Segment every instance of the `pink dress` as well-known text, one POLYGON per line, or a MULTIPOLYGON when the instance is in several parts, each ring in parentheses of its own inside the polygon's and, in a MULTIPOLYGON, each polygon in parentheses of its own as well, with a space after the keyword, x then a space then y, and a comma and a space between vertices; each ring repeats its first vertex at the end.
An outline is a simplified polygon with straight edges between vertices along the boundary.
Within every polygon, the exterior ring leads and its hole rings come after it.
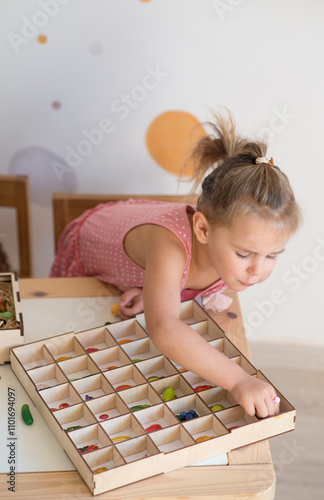
POLYGON ((200 295, 207 295, 222 291, 227 288, 222 279, 203 290, 193 290, 185 289, 191 259, 192 237, 190 224, 188 218, 188 213, 194 213, 195 207, 183 204, 146 200, 131 200, 115 202, 99 205, 93 209, 89 210, 68 225, 60 238, 56 257, 51 270, 50 277, 63 277, 94 276, 103 281, 114 284, 117 288, 123 291, 133 287, 142 287, 145 269, 136 264, 133 260, 129 258, 124 248, 124 239, 128 232, 135 227, 144 224, 156 224, 166 228, 176 235, 184 246, 187 256, 186 263, 181 282, 181 301, 190 300, 200 295))

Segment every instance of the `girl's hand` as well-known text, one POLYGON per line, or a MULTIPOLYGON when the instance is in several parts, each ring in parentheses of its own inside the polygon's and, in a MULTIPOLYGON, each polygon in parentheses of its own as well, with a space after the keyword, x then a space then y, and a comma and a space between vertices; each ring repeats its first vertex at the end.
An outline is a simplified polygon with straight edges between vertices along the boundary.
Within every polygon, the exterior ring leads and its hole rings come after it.
POLYGON ((121 297, 119 304, 119 309, 118 314, 122 320, 128 319, 133 317, 137 314, 143 312, 143 292, 142 288, 131 288, 124 293, 121 297))
POLYGON ((265 382, 248 375, 240 379, 229 391, 233 399, 244 408, 245 412, 252 417, 255 413, 257 417, 263 418, 268 416, 272 416, 279 413, 279 403, 275 403, 273 399, 277 396, 273 387, 269 384, 265 382))

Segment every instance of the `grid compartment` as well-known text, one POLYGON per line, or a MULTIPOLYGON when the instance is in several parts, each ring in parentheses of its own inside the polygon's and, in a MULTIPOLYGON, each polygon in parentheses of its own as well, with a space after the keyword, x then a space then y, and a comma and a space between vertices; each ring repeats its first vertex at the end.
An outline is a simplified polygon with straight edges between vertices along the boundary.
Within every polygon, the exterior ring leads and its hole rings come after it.
POLYGON ((206 438, 211 439, 219 436, 226 435, 228 432, 225 426, 216 418, 212 415, 207 415, 198 419, 194 419, 183 423, 183 425, 189 433, 192 436, 196 443, 208 439, 201 439, 206 438))
POLYGON ((60 335, 56 337, 51 338, 46 341, 46 346, 54 358, 57 362, 85 354, 84 350, 75 337, 74 332, 71 332, 66 334, 60 335))
POLYGON ((103 449, 100 449, 89 454, 84 455, 84 459, 92 470, 93 474, 96 474, 104 472, 104 470, 109 470, 126 464, 119 452, 114 446, 110 446, 103 449))
POLYGON ((143 360, 155 357, 155 356, 159 356, 162 354, 155 346, 152 341, 148 337, 143 339, 138 340, 124 344, 123 344, 122 348, 133 362, 137 362, 139 360, 143 360))
POLYGON ((154 444, 148 436, 142 436, 135 439, 124 441, 116 445, 116 447, 119 451, 123 458, 127 463, 150 457, 159 454, 159 450, 154 444))
POLYGON ((109 434, 111 440, 115 445, 119 442, 139 436, 146 434, 143 428, 133 414, 128 414, 103 423, 102 424, 103 429, 109 434))
POLYGON ((120 392, 120 395, 130 409, 132 411, 136 411, 144 409, 136 407, 143 406, 148 407, 157 404, 161 403, 161 399, 151 386, 149 384, 145 384, 140 386, 129 389, 124 390, 120 392))
POLYGON ((105 372, 104 371, 104 375, 117 392, 118 391, 128 388, 128 386, 134 387, 140 384, 146 383, 147 382, 145 378, 133 364, 119 368, 105 372))
POLYGON ((163 393, 167 388, 172 387, 175 392, 176 398, 182 397, 186 395, 191 394, 194 392, 192 387, 187 382, 180 374, 178 374, 155 381, 151 382, 152 386, 160 396, 163 400, 163 393))
POLYGON ((212 407, 219 405, 223 406, 226 408, 237 405, 237 404, 230 395, 227 391, 219 387, 214 387, 214 388, 201 392, 200 396, 203 400, 213 412, 218 410, 217 409, 213 410, 212 407))
POLYGON ((87 353, 95 352, 98 350, 106 349, 115 345, 116 345, 116 341, 110 333, 107 328, 98 327, 92 330, 89 330, 78 333, 75 336, 87 353))
POLYGON ((131 363, 131 361, 125 353, 119 346, 115 346, 108 349, 104 349, 89 355, 93 360, 101 371, 111 370, 131 363))
POLYGON ((165 356, 162 355, 157 357, 143 361, 137 363, 136 366, 141 372, 146 377, 147 381, 152 382, 154 380, 176 374, 178 372, 174 366, 165 356))
POLYGON ((127 406, 121 399, 117 394, 114 393, 109 395, 100 397, 87 402, 87 407, 91 410, 95 417, 99 422, 103 422, 107 420, 112 418, 117 417, 123 414, 129 413, 129 410, 127 406))
POLYGON ((30 345, 28 349, 24 349, 21 356, 20 360, 26 370, 28 370, 54 363, 54 359, 44 344, 39 343, 36 345, 30 345))
POLYGON ((115 340, 118 344, 122 345, 129 342, 143 338, 147 337, 147 333, 143 328, 136 319, 132 319, 127 320, 109 325, 108 329, 115 340))
POLYGON ((178 420, 171 410, 164 404, 162 404, 138 411, 135 415, 137 420, 141 423, 142 427, 148 432, 147 429, 153 425, 157 425, 163 428, 178 424, 179 422, 178 420))
POLYGON ((78 429, 74 431, 69 433, 71 439, 80 453, 82 455, 94 452, 97 449, 103 448, 111 444, 111 440, 109 439, 107 435, 99 424, 94 424, 96 425, 91 425, 84 428, 78 429))
POLYGON ((51 411, 56 411, 65 407, 70 406, 82 402, 82 400, 80 396, 71 384, 67 383, 56 386, 42 390, 40 394, 43 399, 51 411))
POLYGON ((107 394, 113 393, 114 391, 113 387, 109 383, 107 379, 100 373, 81 379, 72 382, 72 384, 80 395, 83 401, 87 401, 96 398, 100 397, 107 394))
POLYGON ((29 377, 30 377, 36 386, 37 390, 41 390, 50 387, 63 383, 68 382, 66 377, 58 365, 52 364, 53 365, 48 365, 30 370, 28 372, 29 377))
POLYGON ((79 356, 72 359, 64 360, 59 363, 59 365, 62 370, 68 378, 70 382, 95 374, 99 372, 98 368, 89 356, 83 355, 84 356, 79 356))
POLYGON ((62 409, 55 412, 53 414, 58 422, 65 431, 70 432, 74 432, 79 429, 74 429, 77 427, 84 427, 88 425, 96 423, 96 421, 94 417, 86 405, 82 404, 77 405, 73 406, 62 409))

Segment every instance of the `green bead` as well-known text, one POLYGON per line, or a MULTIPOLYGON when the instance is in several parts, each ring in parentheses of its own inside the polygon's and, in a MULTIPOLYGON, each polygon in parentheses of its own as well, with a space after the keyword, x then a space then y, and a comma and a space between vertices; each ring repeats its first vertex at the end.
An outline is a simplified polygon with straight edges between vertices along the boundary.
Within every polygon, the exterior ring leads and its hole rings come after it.
POLYGON ((164 402, 166 402, 172 400, 176 398, 176 395, 174 389, 172 387, 168 387, 168 388, 164 390, 163 395, 162 397, 164 402))
POLYGON ((22 407, 21 411, 22 417, 24 421, 27 425, 32 425, 33 423, 33 418, 30 411, 28 404, 24 404, 22 407))
POLYGON ((6 312, 0 312, 0 318, 6 319, 6 320, 14 318, 13 317, 13 313, 9 311, 4 311, 6 312))
POLYGON ((210 407, 210 408, 212 412, 215 412, 225 409, 225 407, 223 405, 217 404, 210 407))

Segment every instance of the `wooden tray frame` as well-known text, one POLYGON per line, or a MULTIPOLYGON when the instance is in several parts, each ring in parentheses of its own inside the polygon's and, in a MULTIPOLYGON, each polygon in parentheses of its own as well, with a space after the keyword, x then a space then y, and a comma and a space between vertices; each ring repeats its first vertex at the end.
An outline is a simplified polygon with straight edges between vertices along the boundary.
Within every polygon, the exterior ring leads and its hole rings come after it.
MULTIPOLYGON (((209 382, 195 379, 195 374, 182 370, 159 352, 148 342, 146 355, 142 350, 145 337, 149 341, 145 325, 145 318, 142 314, 133 319, 105 326, 77 333, 71 332, 10 349, 10 359, 12 368, 56 438, 73 463, 93 495, 99 494, 150 477, 178 469, 294 429, 296 410, 276 388, 281 399, 279 415, 262 419, 247 416, 241 407, 235 403, 223 389, 216 386, 197 393, 193 387, 209 382), (112 349, 117 360, 122 360, 121 365, 103 371, 94 361, 105 348, 108 355, 112 349), (144 377, 145 365, 158 367, 157 373, 165 372, 164 378, 150 382, 144 377), (175 400, 163 402, 162 393, 170 380, 179 394, 175 400), (177 417, 180 411, 195 409, 199 417, 182 423, 177 417), (124 328, 129 333, 133 331, 135 338, 126 344, 119 344, 117 339, 124 338, 120 331, 124 328), (70 381, 71 365, 77 365, 83 378, 70 381), (96 450, 83 454, 77 449, 92 444, 99 446, 96 450), (148 433, 144 430, 157 421, 163 429, 148 433), (209 407, 217 403, 224 404, 226 409, 213 413, 209 407), (143 357, 142 361, 133 362, 127 351, 143 357), (148 404, 152 406, 135 411, 129 409, 140 404, 148 404), (197 443, 196 438, 207 434, 211 439, 197 443), (117 390, 119 382, 133 387, 117 390), (99 351, 90 353, 85 350, 98 345, 99 351), (107 465, 107 470, 98 473, 93 470, 107 465), (108 419, 100 420, 100 415, 112 413, 108 419), (128 440, 118 441, 118 436, 127 435, 128 440), (30 368, 34 361, 41 366, 30 368), (65 430, 82 424, 82 428, 65 430), (61 403, 70 405, 59 409, 61 403), (59 360, 71 356, 73 360, 59 360), (95 342, 91 346, 91 335, 95 342)), ((253 376, 269 382, 234 345, 206 312, 194 301, 186 301, 181 306, 181 319, 205 335, 209 332, 212 339, 208 341, 253 376), (197 324, 206 321, 202 327, 197 324)))
POLYGON ((0 289, 1 287, 1 283, 5 283, 11 287, 15 311, 14 313, 16 321, 16 328, 6 328, 0 327, 0 365, 10 361, 10 348, 23 344, 24 340, 23 333, 23 321, 21 303, 17 274, 13 272, 8 273, 0 273, 0 289))

